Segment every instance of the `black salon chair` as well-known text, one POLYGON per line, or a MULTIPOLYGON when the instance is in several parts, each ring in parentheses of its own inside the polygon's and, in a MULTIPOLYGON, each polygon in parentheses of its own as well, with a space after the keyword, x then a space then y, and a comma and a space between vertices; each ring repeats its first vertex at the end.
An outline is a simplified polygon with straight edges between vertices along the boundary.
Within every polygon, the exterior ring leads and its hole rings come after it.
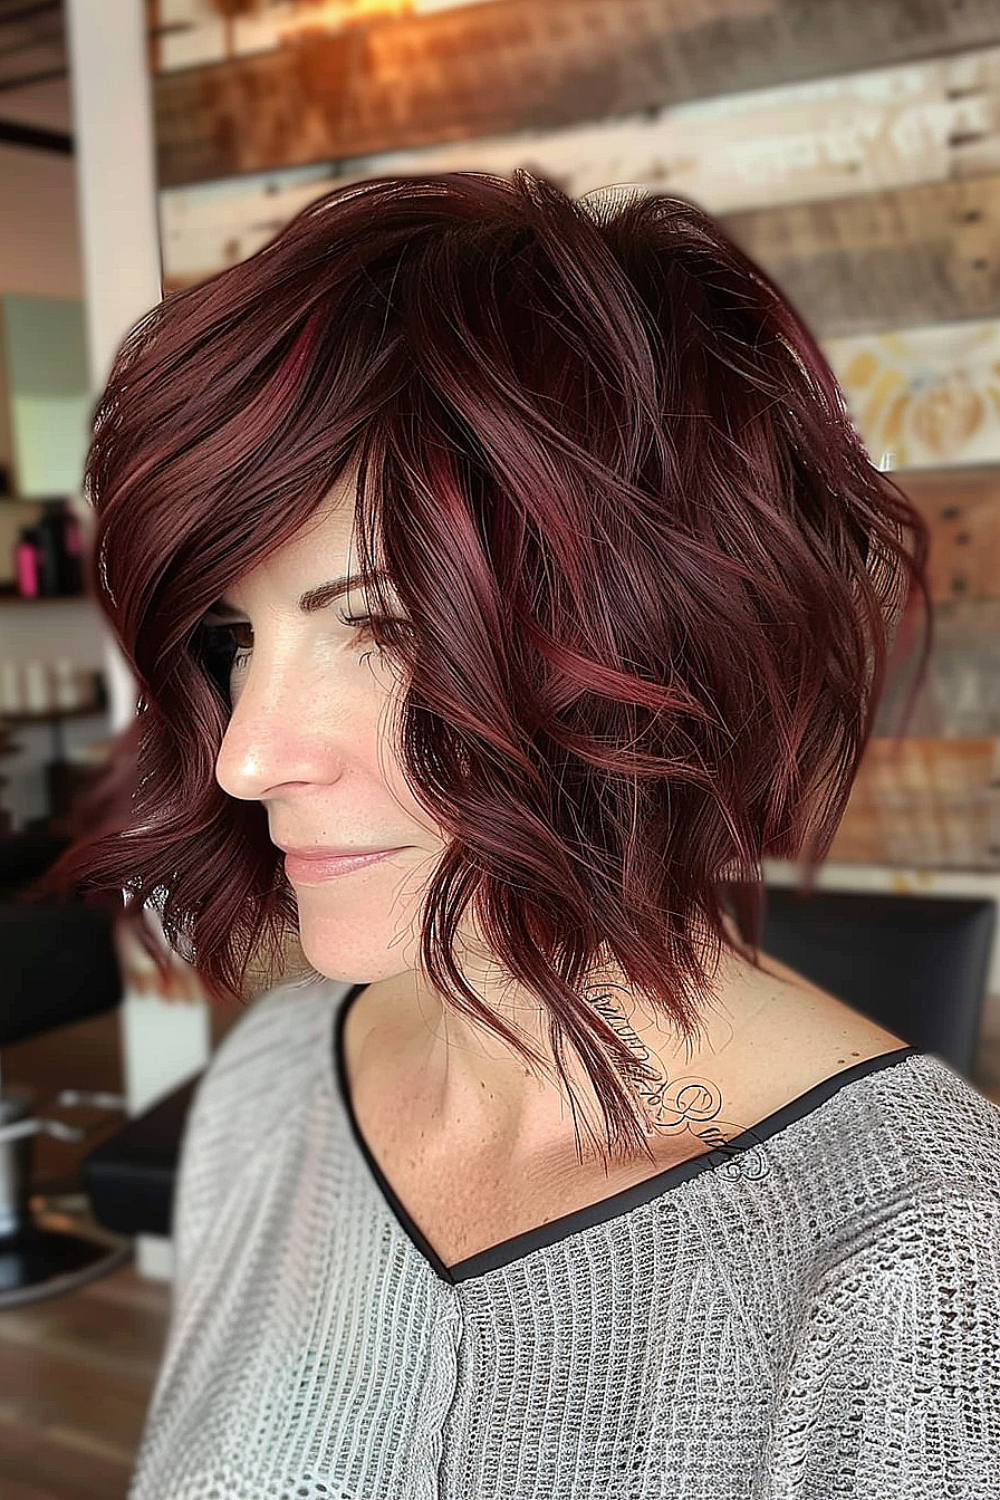
MULTIPOLYGON (((175 1183, 184 1124, 202 1070, 108 1134, 108 1125, 86 1133, 57 1119, 34 1117, 32 1097, 24 1090, 0 1087, 0 1310, 68 1291, 110 1272, 132 1258, 137 1234, 169 1236, 175 1183), (43 1131, 73 1143, 99 1133, 104 1138, 81 1159, 78 1184, 98 1233, 79 1232, 32 1210, 31 1143, 43 1131)), ((49 867, 70 841, 61 835, 40 831, 0 837, 0 1048, 112 1010, 121 1003, 123 985, 109 912, 76 904, 19 902, 18 895, 49 867)), ((53 1106, 88 1105, 125 1114, 125 1097, 65 1088, 58 1094, 53 1106)))
MULTIPOLYGON (((76 904, 17 903, 17 893, 51 864, 67 841, 54 835, 28 833, 0 838, 0 1048, 116 1008, 123 994, 110 913, 76 904)), ((101 1233, 83 1233, 46 1222, 46 1214, 33 1211, 31 1183, 32 1140, 43 1132, 70 1142, 85 1142, 89 1134, 56 1118, 33 1115, 34 1096, 29 1090, 2 1086, 3 1072, 0 1066, 0 1309, 55 1295, 110 1272, 132 1257, 132 1244, 101 1233)), ((56 1097, 55 1106, 87 1104, 123 1114, 124 1098, 66 1088, 56 1097)))
POLYGON ((988 898, 960 898, 818 889, 805 896, 792 888, 769 885, 761 949, 913 1045, 934 1052, 970 1081, 974 1068, 997 920, 997 902, 988 898))

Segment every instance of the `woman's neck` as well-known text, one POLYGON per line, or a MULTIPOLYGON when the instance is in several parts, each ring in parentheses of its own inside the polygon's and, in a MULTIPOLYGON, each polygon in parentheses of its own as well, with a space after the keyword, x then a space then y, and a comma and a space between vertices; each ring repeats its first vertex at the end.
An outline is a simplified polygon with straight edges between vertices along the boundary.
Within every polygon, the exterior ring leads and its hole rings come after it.
MULTIPOLYGON (((354 1023, 358 1049, 369 1036, 377 1043, 378 1066, 410 1094, 408 1109, 418 1110, 422 1132, 457 1135, 485 1149, 489 1144, 518 1153, 575 1130, 569 1095, 554 1063, 546 1013, 534 998, 506 990, 499 1012, 545 1061, 545 1072, 538 1073, 497 1035, 471 1022, 435 991, 417 986, 417 975, 409 974, 371 984, 356 1003, 354 1023)), ((720 1077, 733 1071, 734 1050, 746 1033, 759 1028, 763 1013, 783 983, 724 949, 714 977, 715 999, 711 1013, 702 1017, 702 1041, 689 1047, 670 1020, 635 1002, 626 987, 616 983, 589 984, 581 991, 636 1059, 654 1073, 635 1096, 647 1117, 648 1134, 653 1138, 676 1120, 677 1104, 670 1099, 683 1084, 721 1092, 720 1077)), ((577 1106, 603 1138, 603 1116, 592 1084, 572 1045, 564 1047, 564 1064, 577 1106)))

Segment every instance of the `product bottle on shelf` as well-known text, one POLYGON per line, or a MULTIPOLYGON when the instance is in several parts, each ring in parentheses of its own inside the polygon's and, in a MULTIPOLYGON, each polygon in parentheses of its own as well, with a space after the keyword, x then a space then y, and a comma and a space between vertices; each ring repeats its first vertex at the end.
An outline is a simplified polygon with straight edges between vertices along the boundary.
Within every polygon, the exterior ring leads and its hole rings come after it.
POLYGON ((34 658, 26 661, 24 665, 24 679, 25 707, 30 713, 45 713, 53 707, 53 688, 50 667, 46 660, 34 658))
POLYGON ((40 591, 39 562, 35 528, 27 527, 19 531, 18 541, 15 547, 15 571, 18 595, 29 598, 37 597, 40 591))
POLYGON ((65 568, 64 561, 63 522, 61 511, 62 502, 51 502, 45 505, 43 515, 34 528, 36 536, 39 555, 39 593, 45 597, 58 596, 66 591, 63 586, 65 568))
POLYGON ((64 509, 64 545, 65 573, 64 577, 65 591, 70 594, 81 594, 84 590, 83 567, 83 541, 80 521, 67 504, 64 509))

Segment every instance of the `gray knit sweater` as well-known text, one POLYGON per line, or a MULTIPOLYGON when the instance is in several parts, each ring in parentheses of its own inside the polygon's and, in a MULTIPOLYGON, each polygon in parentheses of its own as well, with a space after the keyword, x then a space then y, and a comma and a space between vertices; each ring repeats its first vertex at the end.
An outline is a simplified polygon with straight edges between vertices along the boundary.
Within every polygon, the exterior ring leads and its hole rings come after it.
POLYGON ((175 1277, 166 1348, 151 1399, 129 1500, 648 1500, 933 1500, 996 1500, 1000 1493, 1000 1111, 935 1054, 908 1047, 843 1070, 718 1150, 446 1268, 392 1194, 360 1137, 346 1092, 340 1029, 346 1005, 362 987, 327 981, 278 987, 254 1003, 222 1041, 199 1084, 184 1136, 174 1215, 175 1277))

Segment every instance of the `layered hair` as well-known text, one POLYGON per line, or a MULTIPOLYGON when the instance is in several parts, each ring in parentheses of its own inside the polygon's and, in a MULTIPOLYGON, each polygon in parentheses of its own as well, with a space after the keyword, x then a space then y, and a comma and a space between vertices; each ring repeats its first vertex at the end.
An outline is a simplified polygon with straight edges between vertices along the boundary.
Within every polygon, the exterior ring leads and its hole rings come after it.
POLYGON ((801 317, 763 271, 697 206, 678 197, 614 188, 573 200, 546 178, 522 170, 373 178, 341 186, 310 203, 255 255, 158 303, 126 335, 95 408, 83 490, 96 515, 88 584, 140 686, 138 707, 45 890, 113 904, 155 958, 161 952, 143 917, 152 906, 170 945, 193 963, 213 1000, 239 995, 251 961, 279 960, 298 913, 262 804, 228 797, 213 774, 229 711, 226 665, 207 643, 200 618, 227 588, 295 535, 342 475, 355 467, 358 562, 378 644, 398 664, 405 686, 394 736, 401 773, 448 840, 421 910, 420 963, 443 998, 537 1065, 534 1049, 468 986, 451 952, 454 930, 470 902, 497 961, 544 1006, 559 1073, 568 1037, 601 1100, 611 1151, 647 1151, 631 1088, 644 1070, 579 987, 606 960, 690 1043, 697 1038, 732 911, 755 964, 765 908, 762 859, 793 859, 807 892, 839 826, 898 644, 911 637, 918 591, 927 612, 924 651, 903 718, 907 721, 930 654, 929 536, 917 509, 867 454, 831 369, 801 317), (404 632, 377 617, 394 609, 380 567, 409 618, 404 632))

